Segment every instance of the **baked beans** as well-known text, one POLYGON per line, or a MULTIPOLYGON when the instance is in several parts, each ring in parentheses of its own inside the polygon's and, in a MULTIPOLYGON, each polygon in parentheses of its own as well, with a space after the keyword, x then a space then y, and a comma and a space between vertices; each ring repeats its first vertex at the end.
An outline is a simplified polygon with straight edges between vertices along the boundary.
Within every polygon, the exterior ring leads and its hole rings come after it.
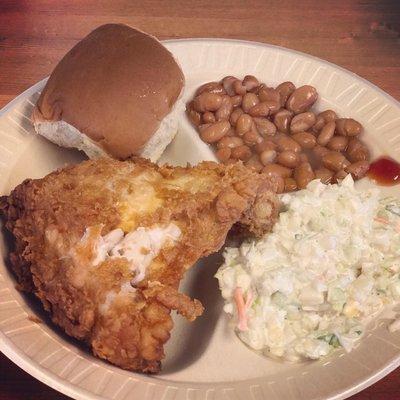
POLYGON ((208 82, 198 88, 193 99, 187 105, 187 114, 190 121, 198 130, 202 140, 214 147, 219 161, 226 164, 242 161, 249 169, 269 175, 278 193, 292 191, 305 188, 312 179, 319 179, 325 184, 334 183, 350 174, 357 180, 364 177, 369 167, 370 153, 367 146, 359 139, 364 129, 359 122, 351 118, 341 118, 332 110, 327 110, 317 113, 312 108, 318 98, 318 93, 314 87, 307 85, 296 88, 292 82, 284 82, 273 88, 261 83, 255 76, 247 75, 241 80, 233 76, 227 76, 218 82, 208 82))

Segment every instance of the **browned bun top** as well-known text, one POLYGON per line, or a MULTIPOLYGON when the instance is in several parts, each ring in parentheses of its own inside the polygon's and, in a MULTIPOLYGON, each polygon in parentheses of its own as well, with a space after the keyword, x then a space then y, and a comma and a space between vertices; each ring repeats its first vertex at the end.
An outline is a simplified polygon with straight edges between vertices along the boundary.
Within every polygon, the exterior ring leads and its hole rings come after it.
POLYGON ((123 24, 108 24, 99 27, 74 46, 61 60, 51 75, 37 103, 38 113, 42 119, 53 121, 64 120, 95 141, 111 155, 117 158, 126 158, 133 154, 137 154, 158 128, 161 120, 170 112, 184 85, 183 73, 170 52, 155 38, 123 24))

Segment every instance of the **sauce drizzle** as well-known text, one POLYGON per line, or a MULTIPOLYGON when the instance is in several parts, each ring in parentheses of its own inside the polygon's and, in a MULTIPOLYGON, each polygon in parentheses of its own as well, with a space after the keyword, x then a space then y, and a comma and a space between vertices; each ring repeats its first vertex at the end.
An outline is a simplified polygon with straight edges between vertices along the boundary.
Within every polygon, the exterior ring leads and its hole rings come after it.
POLYGON ((400 184, 400 164, 396 161, 389 157, 381 157, 375 161, 371 164, 367 175, 370 179, 374 180, 377 184, 385 186, 390 186, 400 184))

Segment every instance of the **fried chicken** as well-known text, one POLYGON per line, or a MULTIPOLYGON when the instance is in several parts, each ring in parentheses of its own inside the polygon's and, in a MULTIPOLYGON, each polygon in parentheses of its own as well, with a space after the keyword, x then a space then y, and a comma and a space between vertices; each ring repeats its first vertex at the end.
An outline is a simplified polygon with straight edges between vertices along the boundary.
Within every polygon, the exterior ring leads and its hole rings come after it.
POLYGON ((10 257, 12 267, 23 290, 35 293, 51 316, 52 320, 70 335, 88 343, 94 354, 125 369, 154 373, 159 371, 161 360, 164 356, 163 345, 169 339, 173 324, 170 314, 174 309, 190 321, 201 315, 203 308, 200 302, 178 291, 179 283, 187 269, 199 259, 220 249, 232 225, 241 220, 244 227, 255 234, 263 234, 270 229, 277 216, 277 200, 267 177, 253 172, 240 164, 225 166, 207 161, 196 167, 159 167, 142 159, 124 162, 108 159, 101 159, 82 163, 50 174, 42 179, 25 181, 9 195, 0 199, 0 209, 6 222, 6 227, 16 236, 15 248, 10 257))

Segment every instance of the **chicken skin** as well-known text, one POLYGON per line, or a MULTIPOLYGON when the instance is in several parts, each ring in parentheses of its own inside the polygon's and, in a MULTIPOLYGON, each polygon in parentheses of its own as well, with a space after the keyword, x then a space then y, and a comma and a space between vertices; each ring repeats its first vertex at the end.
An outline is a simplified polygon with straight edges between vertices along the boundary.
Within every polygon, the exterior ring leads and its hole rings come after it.
POLYGON ((255 173, 240 164, 225 166, 207 161, 195 167, 161 167, 141 159, 123 162, 110 159, 90 160, 52 173, 42 179, 25 181, 14 189, 11 194, 0 199, 0 211, 6 223, 6 227, 15 237, 15 247, 10 255, 11 264, 21 288, 36 295, 50 314, 53 321, 69 335, 86 342, 97 356, 125 369, 153 373, 158 372, 164 355, 163 346, 169 338, 173 325, 170 310, 175 310, 190 321, 201 315, 203 308, 200 302, 178 291, 179 283, 185 273, 198 259, 220 250, 232 225, 239 221, 247 232, 260 235, 270 230, 277 216, 278 204, 273 185, 265 175, 255 173))

